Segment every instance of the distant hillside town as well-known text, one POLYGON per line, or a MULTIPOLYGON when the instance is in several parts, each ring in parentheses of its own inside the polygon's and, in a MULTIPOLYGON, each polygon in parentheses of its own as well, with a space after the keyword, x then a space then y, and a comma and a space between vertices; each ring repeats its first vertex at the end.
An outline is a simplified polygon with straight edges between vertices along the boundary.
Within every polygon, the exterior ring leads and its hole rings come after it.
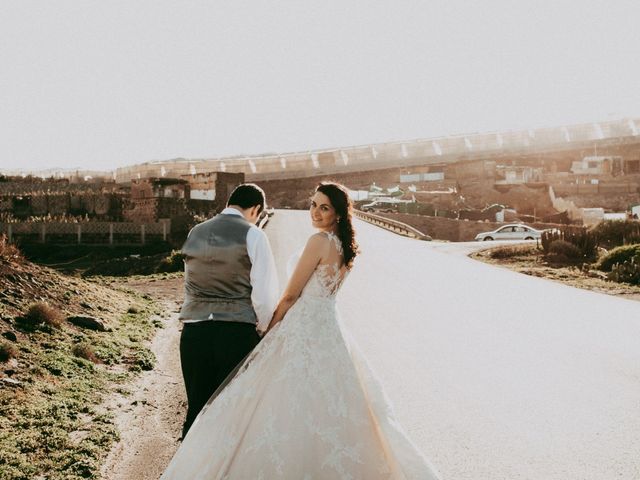
POLYGON ((637 218, 640 213, 640 118, 531 130, 466 135, 304 152, 197 160, 182 159, 141 163, 109 172, 52 170, 44 172, 4 171, 0 181, 0 233, 17 235, 20 228, 28 229, 33 239, 43 241, 55 234, 18 227, 17 223, 80 223, 95 222, 109 224, 109 241, 113 242, 114 223, 157 224, 156 233, 182 235, 195 220, 214 214, 222 208, 231 190, 242 181, 253 181, 265 188, 270 206, 277 208, 307 208, 308 197, 318 181, 330 178, 344 183, 351 191, 357 206, 370 205, 374 199, 391 198, 396 201, 378 202, 372 206, 386 204, 385 214, 419 215, 458 221, 487 222, 521 221, 587 225, 611 218, 637 218))

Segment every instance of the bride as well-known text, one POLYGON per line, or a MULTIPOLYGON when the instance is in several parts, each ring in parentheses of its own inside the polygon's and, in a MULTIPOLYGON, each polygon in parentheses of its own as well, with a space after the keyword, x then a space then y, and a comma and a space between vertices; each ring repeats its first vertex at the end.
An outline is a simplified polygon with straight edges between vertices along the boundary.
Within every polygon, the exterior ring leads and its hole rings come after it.
POLYGON ((285 479, 289 480, 318 479, 438 479, 436 472, 406 436, 396 421, 381 387, 343 328, 336 310, 336 294, 352 266, 358 251, 351 219, 351 204, 346 189, 340 184, 323 182, 317 187, 310 206, 311 221, 318 232, 310 237, 297 263, 264 338, 243 363, 231 382, 204 407, 162 477, 166 480, 208 479, 285 479))

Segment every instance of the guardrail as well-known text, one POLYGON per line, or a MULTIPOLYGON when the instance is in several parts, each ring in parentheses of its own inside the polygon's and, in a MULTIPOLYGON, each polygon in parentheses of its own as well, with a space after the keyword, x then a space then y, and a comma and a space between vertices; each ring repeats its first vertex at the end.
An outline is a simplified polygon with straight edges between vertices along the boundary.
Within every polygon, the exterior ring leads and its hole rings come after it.
POLYGON ((354 209, 353 212, 355 216, 367 222, 381 227, 398 234, 412 238, 429 241, 433 239, 430 236, 405 223, 394 220, 373 214, 354 209))

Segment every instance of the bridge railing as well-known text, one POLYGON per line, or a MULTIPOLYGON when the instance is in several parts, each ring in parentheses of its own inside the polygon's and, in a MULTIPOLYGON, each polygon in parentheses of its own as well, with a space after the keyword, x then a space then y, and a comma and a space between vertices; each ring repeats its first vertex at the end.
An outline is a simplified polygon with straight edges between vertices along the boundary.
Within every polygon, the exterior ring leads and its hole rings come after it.
POLYGON ((421 240, 433 240, 430 236, 405 223, 394 220, 366 212, 354 209, 353 212, 355 216, 367 222, 381 227, 398 234, 412 238, 415 238, 421 240))
POLYGON ((140 223, 120 222, 84 222, 78 223, 56 222, 17 222, 15 223, 0 223, 0 234, 4 234, 10 242, 18 240, 23 241, 56 244, 86 244, 109 245, 134 244, 144 244, 150 241, 159 240, 166 241, 168 236, 171 232, 171 222, 140 223))

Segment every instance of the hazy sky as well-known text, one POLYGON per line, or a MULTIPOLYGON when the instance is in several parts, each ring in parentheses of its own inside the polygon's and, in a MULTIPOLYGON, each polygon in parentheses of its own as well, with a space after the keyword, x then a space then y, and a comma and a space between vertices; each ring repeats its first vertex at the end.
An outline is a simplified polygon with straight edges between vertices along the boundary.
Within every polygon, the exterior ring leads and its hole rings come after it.
POLYGON ((0 10, 0 168, 84 167, 105 169, 152 160, 295 151, 445 135, 640 116, 640 4, 637 0, 575 1, 464 0, 286 1, 60 1, 3 0, 0 10))

